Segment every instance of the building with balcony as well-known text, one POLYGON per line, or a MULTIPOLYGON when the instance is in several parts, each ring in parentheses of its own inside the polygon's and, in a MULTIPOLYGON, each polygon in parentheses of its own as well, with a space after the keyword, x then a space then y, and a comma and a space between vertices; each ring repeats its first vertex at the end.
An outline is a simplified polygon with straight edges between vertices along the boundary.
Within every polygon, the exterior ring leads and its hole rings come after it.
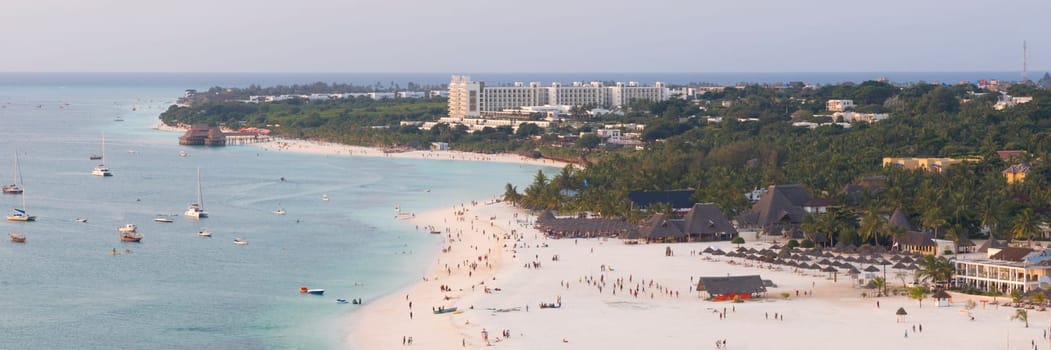
POLYGON ((959 286, 969 286, 982 290, 995 289, 1007 295, 1016 289, 1023 293, 1042 287, 1040 285, 1051 286, 1051 249, 1035 251, 1028 248, 1014 247, 1005 247, 1001 248, 989 248, 987 258, 965 258, 957 259, 955 263, 955 273, 952 280, 959 286))
POLYGON ((557 82, 545 87, 538 82, 524 83, 515 83, 509 86, 488 86, 483 82, 472 81, 469 76, 453 76, 449 85, 449 117, 459 119, 480 117, 484 114, 499 112, 510 109, 519 109, 524 106, 564 105, 569 106, 588 106, 594 108, 612 109, 621 107, 634 100, 663 101, 670 98, 671 92, 663 83, 658 82, 653 86, 642 86, 636 82, 616 83, 611 87, 599 82, 575 82, 566 86, 557 82))

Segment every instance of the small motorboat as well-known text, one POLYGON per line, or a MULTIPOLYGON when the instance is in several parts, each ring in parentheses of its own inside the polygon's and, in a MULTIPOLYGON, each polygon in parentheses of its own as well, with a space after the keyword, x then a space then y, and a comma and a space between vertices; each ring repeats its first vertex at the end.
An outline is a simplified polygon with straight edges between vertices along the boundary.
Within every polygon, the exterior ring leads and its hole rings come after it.
POLYGON ((444 308, 446 307, 438 307, 440 308, 434 310, 433 313, 436 314, 440 314, 451 313, 456 312, 458 308, 456 307, 444 308))
POLYGON ((326 193, 326 195, 322 195, 321 199, 326 202, 329 201, 329 197, 327 195, 326 193))
POLYGON ((188 155, 188 153, 184 151, 180 151, 179 154, 180 157, 187 157, 188 155))
POLYGON ((102 157, 98 155, 93 154, 88 158, 91 160, 98 160, 102 159, 102 157))
POLYGON ((88 219, 83 217, 79 217, 73 220, 76 222, 81 223, 87 223, 88 219))
POLYGON ((323 289, 309 289, 306 287, 301 287, 300 289, 300 293, 304 294, 323 295, 325 290, 323 289))
POLYGON ((170 218, 161 216, 159 216, 152 220, 155 222, 160 223, 171 223, 174 221, 170 218))
POLYGON ((345 304, 349 303, 348 300, 341 298, 339 298, 335 301, 339 304, 345 304))
POLYGON ((279 208, 273 212, 274 214, 279 215, 285 215, 286 213, 286 212, 283 208, 279 208))
POLYGON ((210 237, 213 235, 206 229, 201 229, 197 234, 198 236, 205 237, 210 237))
POLYGON ((234 238, 233 243, 237 245, 245 245, 249 244, 244 240, 238 237, 236 238, 234 238))
POLYGON ((13 232, 9 234, 11 241, 15 243, 24 243, 26 242, 26 238, 23 233, 13 232))

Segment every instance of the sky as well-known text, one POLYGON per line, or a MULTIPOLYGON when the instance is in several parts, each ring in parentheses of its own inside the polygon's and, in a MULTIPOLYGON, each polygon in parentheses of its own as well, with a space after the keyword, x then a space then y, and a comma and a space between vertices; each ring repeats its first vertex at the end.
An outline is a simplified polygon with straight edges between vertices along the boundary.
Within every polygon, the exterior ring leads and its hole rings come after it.
POLYGON ((517 0, 49 0, 0 0, 0 72, 360 72, 364 73, 461 72, 835 72, 1021 71, 1023 39, 1028 42, 1030 72, 1051 69, 1051 36, 1045 24, 1051 13, 1051 0, 879 0, 517 0))

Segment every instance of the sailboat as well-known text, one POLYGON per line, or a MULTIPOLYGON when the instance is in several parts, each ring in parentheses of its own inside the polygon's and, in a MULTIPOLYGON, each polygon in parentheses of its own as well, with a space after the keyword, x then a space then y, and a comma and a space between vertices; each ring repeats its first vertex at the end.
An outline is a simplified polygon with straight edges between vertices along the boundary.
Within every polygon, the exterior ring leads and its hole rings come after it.
POLYGON ((104 158, 105 156, 105 138, 103 132, 102 137, 102 156, 100 157, 101 163, 95 167, 92 172, 92 175, 96 176, 107 177, 113 175, 108 167, 106 167, 104 158))
POLYGON ((200 170, 198 167, 197 171, 196 192, 197 200, 195 203, 191 203, 183 215, 195 218, 204 218, 208 217, 208 213, 204 211, 203 206, 203 202, 201 193, 200 178, 200 170))
POLYGON ((5 194, 20 194, 24 191, 18 186, 18 165, 16 160, 14 166, 14 170, 12 175, 13 177, 12 184, 8 185, 4 185, 2 188, 2 192, 5 194))
MULTIPOLYGON (((12 213, 8 214, 6 218, 10 221, 22 221, 24 222, 35 221, 35 216, 28 215, 26 211, 25 198, 24 192, 20 191, 21 195, 21 208, 15 208, 12 213)), ((18 167, 18 159, 17 150, 15 150, 15 168, 17 184, 18 185, 24 186, 18 167)))

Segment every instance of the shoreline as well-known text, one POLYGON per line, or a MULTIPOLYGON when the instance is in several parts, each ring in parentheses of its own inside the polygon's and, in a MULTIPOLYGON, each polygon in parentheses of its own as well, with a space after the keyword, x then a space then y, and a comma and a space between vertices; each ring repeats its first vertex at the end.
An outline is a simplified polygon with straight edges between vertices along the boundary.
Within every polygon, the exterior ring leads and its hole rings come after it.
MULTIPOLYGON (((299 139, 292 139, 273 137, 271 141, 247 144, 251 146, 261 148, 268 151, 301 153, 319 155, 337 155, 361 157, 377 157, 411 159, 434 160, 477 161, 543 166, 562 168, 570 163, 543 158, 535 159, 509 153, 488 154, 458 151, 427 151, 419 150, 399 152, 385 152, 383 148, 375 147, 346 145, 337 143, 299 139)), ((169 126, 159 121, 152 129, 167 132, 185 132, 187 128, 180 126, 169 126)), ((578 170, 581 165, 573 164, 578 170)))
MULTIPOLYGON (((714 342, 724 340, 734 349, 813 349, 817 343, 863 350, 953 348, 999 348, 1007 342, 1011 349, 1047 348, 1051 343, 1042 333, 1051 321, 1051 312, 1029 311, 1030 328, 1011 318, 1015 308, 983 303, 994 298, 951 293, 953 299, 941 307, 930 297, 918 302, 905 296, 872 297, 874 290, 860 287, 850 276, 759 264, 749 260, 697 253, 712 245, 728 252, 738 247, 726 241, 629 245, 618 239, 547 239, 529 224, 536 218, 505 203, 486 202, 464 207, 459 205, 417 214, 418 234, 425 234, 429 224, 440 228, 444 239, 442 250, 415 283, 371 302, 346 318, 341 336, 346 348, 367 350, 394 348, 403 337, 414 337, 414 347, 427 349, 480 348, 533 349, 563 348, 572 349, 668 348, 683 347, 715 349, 714 342), (755 275, 774 282, 764 297, 740 303, 709 301, 704 293, 695 291, 696 276, 755 275), (463 313, 434 315, 427 308, 440 305, 458 307, 463 313), (474 271, 446 263, 465 261, 484 262, 474 271), (900 307, 909 313, 899 320, 894 312, 900 307), (979 303, 974 310, 964 308, 968 299, 979 303), (540 309, 540 303, 559 304, 558 308, 540 309), (671 257, 664 254, 668 246, 675 252, 671 257), (412 301, 413 319, 407 315, 412 301), (467 208, 466 216, 454 214, 467 208)), ((769 248, 771 241, 747 242, 743 248, 769 248)), ((900 279, 888 271, 889 286, 900 287, 900 279)), ((1008 302, 1010 297, 998 297, 1000 303, 1008 302)))

